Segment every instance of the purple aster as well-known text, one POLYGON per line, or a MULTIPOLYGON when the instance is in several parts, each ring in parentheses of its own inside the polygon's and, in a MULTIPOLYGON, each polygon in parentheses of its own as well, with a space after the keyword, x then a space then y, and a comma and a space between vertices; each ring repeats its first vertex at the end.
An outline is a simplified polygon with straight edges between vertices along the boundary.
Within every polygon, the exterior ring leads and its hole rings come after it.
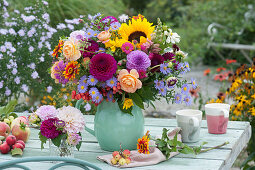
POLYGON ((190 106, 191 104, 191 96, 190 95, 186 95, 183 100, 185 102, 186 106, 190 106))
POLYGON ((161 86, 159 90, 160 95, 162 96, 166 96, 167 92, 167 87, 165 86, 161 86))
POLYGON ((85 35, 86 38, 89 38, 94 37, 95 31, 91 29, 87 29, 89 30, 86 30, 85 35))
POLYGON ((107 94, 107 99, 110 101, 114 100, 113 99, 113 92, 111 91, 110 90, 107 94))
MULTIPOLYGON (((149 57, 151 61, 151 67, 155 67, 154 66, 162 64, 164 61, 164 57, 159 54, 154 53, 150 53, 149 56, 149 57)), ((155 68, 151 70, 152 72, 159 71, 159 67, 155 68)))
POLYGON ((159 82, 159 80, 155 80, 154 82, 155 84, 155 88, 159 90, 160 90, 160 88, 164 86, 164 81, 160 80, 159 82))
POLYGON ((177 71, 178 69, 180 72, 180 74, 182 74, 186 73, 186 69, 185 68, 184 63, 179 63, 177 67, 177 71))
POLYGON ((100 94, 97 88, 96 87, 92 87, 91 89, 90 87, 89 93, 92 98, 98 96, 98 94, 100 94))
POLYGON ((106 81, 106 85, 112 88, 115 86, 116 88, 117 84, 117 78, 113 77, 112 78, 106 81))
POLYGON ((113 77, 113 76, 116 72, 117 68, 117 63, 113 56, 109 55, 111 54, 102 53, 98 53, 100 54, 96 54, 90 61, 89 71, 91 75, 92 75, 97 79, 100 81, 105 81, 113 77))
POLYGON ((184 65, 185 72, 189 72, 190 70, 189 63, 187 62, 185 62, 184 65))
POLYGON ((131 69, 142 70, 146 70, 151 64, 151 60, 150 60, 148 55, 145 52, 137 50, 135 51, 130 52, 127 56, 127 60, 126 67, 131 70, 131 69))
POLYGON ((79 134, 75 133, 69 133, 67 139, 67 143, 70 145, 76 146, 81 140, 82 138, 79 134))
POLYGON ((188 94, 189 92, 189 88, 188 84, 183 84, 181 88, 181 93, 184 94, 188 94))
POLYGON ((118 30, 121 25, 119 22, 115 22, 111 23, 110 28, 111 26, 112 30, 118 30))
POLYGON ((100 103, 102 101, 103 97, 101 93, 98 93, 98 94, 93 97, 92 96, 92 101, 96 104, 100 103))
POLYGON ((166 82, 168 87, 169 88, 173 88, 174 86, 177 82, 177 78, 175 77, 169 77, 166 82))
POLYGON ((36 110, 36 113, 42 121, 52 118, 56 118, 57 116, 57 111, 55 107, 50 105, 44 105, 40 107, 36 110))
POLYGON ((181 104, 182 102, 182 95, 178 93, 175 95, 175 103, 177 104, 181 104))
POLYGON ((193 89, 196 89, 197 87, 197 86, 196 82, 194 78, 191 78, 191 84, 193 89))
POLYGON ((84 83, 80 83, 78 86, 78 92, 81 93, 85 93, 88 89, 88 85, 84 83))
POLYGON ((105 53, 105 48, 99 47, 99 50, 96 52, 101 53, 105 53))
POLYGON ((87 81, 90 86, 95 86, 98 82, 98 80, 93 76, 91 75, 89 76, 87 81))
POLYGON ((49 120, 45 120, 41 123, 40 130, 41 134, 47 138, 49 139, 53 139, 59 136, 59 135, 63 132, 56 129, 58 128, 54 125, 55 123, 58 119, 47 119, 49 120))
POLYGON ((89 83, 87 81, 88 79, 86 75, 85 75, 81 77, 79 81, 79 84, 83 84, 82 83, 87 85, 89 83))
POLYGON ((168 67, 168 63, 164 63, 160 65, 160 69, 161 73, 165 74, 163 75, 168 75, 171 71, 172 70, 168 67))

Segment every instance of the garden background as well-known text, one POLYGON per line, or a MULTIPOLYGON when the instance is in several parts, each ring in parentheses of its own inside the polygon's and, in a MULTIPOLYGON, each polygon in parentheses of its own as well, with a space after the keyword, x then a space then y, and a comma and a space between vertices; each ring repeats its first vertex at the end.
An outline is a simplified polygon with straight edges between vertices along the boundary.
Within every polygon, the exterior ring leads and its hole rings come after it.
MULTIPOLYGON (((252 122, 253 130, 255 126, 254 119, 255 113, 254 102, 250 102, 248 110, 239 110, 240 115, 236 114, 233 107, 244 101, 237 100, 226 92, 234 82, 236 69, 243 65, 242 71, 245 72, 251 65, 247 57, 251 60, 255 55, 255 51, 246 51, 246 58, 241 51, 221 48, 213 48, 208 45, 213 42, 220 43, 227 43, 251 45, 255 45, 255 4, 254 0, 145 0, 71 0, 0 0, 0 106, 6 105, 10 100, 14 99, 18 100, 17 112, 31 112, 41 105, 50 104, 60 107, 64 105, 71 105, 75 103, 71 98, 72 87, 68 86, 64 87, 54 82, 49 73, 50 66, 52 62, 51 52, 57 44, 59 37, 63 35, 69 35, 72 31, 82 29, 79 19, 90 14, 94 15, 99 12, 106 16, 111 15, 117 17, 123 14, 130 16, 136 15, 140 13, 147 17, 152 22, 156 23, 158 17, 182 37, 179 45, 181 49, 189 54, 187 59, 191 66, 191 72, 186 75, 188 77, 195 77, 198 85, 199 89, 191 89, 190 93, 194 98, 194 103, 188 107, 204 110, 203 105, 208 102, 229 102, 232 106, 230 119, 235 120, 244 120, 252 122), (208 31, 208 26, 215 22, 215 27, 208 31), (243 64, 248 64, 246 69, 243 64), (248 111, 254 107, 254 111, 248 111)), ((186 107, 185 105, 165 105, 165 101, 161 101, 156 104, 159 107, 153 108, 147 108, 144 112, 145 116, 162 117, 174 117, 176 110, 186 107)), ((245 155, 238 160, 235 166, 240 166, 249 153, 251 160, 254 159, 255 138, 253 134, 251 142, 248 148, 248 152, 244 151, 245 155)), ((94 114, 96 108, 92 105, 84 103, 83 112, 86 114, 94 114)), ((254 85, 250 85, 251 91, 250 93, 254 94, 254 85)), ((249 82, 254 83, 254 78, 249 82)), ((252 67, 249 73, 253 73, 252 67)))

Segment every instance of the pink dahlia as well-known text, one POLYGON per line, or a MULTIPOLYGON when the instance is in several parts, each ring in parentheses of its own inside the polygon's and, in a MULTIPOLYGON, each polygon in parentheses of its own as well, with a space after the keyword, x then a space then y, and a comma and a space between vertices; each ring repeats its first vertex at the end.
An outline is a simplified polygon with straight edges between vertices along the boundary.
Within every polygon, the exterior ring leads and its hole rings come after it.
POLYGON ((57 130, 57 126, 56 128, 55 123, 58 119, 54 118, 56 119, 49 119, 45 120, 41 123, 40 130, 42 135, 49 139, 53 139, 59 136, 62 132, 62 131, 57 130))
POLYGON ((131 70, 131 69, 142 70, 146 70, 151 64, 151 60, 150 60, 148 55, 145 52, 137 50, 135 51, 130 52, 127 56, 127 60, 126 67, 131 70))
POLYGON ((99 46, 97 42, 93 40, 89 39, 88 40, 84 39, 82 39, 82 41, 86 41, 89 45, 87 47, 80 51, 82 56, 85 58, 88 57, 93 58, 91 57, 95 54, 93 53, 99 50, 99 46))
POLYGON ((109 23, 110 20, 110 24, 111 24, 115 22, 119 22, 118 21, 115 17, 111 16, 108 16, 103 18, 102 17, 101 22, 105 23, 109 23))
POLYGON ((40 107, 36 110, 36 113, 42 121, 52 118, 56 118, 57 116, 57 111, 55 107, 50 105, 44 105, 40 107))
POLYGON ((126 53, 127 54, 128 54, 135 49, 134 48, 134 47, 131 43, 127 42, 125 43, 123 43, 122 48, 121 46, 122 51, 126 53))
POLYGON ((76 146, 81 140, 82 139, 80 135, 76 133, 70 133, 69 135, 68 133, 67 141, 69 145, 71 145, 76 146))
POLYGON ((115 74, 117 69, 117 63, 113 56, 109 55, 111 54, 102 53, 98 53, 100 54, 96 54, 90 61, 90 71, 89 69, 90 74, 94 76, 97 80, 101 81, 105 81, 113 77, 113 74, 115 74))
MULTIPOLYGON (((155 67, 154 66, 162 64, 164 61, 164 57, 159 54, 154 53, 150 53, 149 57, 151 61, 151 67, 155 67)), ((161 67, 157 67, 157 68, 152 69, 152 72, 159 71, 159 68, 161 67)))

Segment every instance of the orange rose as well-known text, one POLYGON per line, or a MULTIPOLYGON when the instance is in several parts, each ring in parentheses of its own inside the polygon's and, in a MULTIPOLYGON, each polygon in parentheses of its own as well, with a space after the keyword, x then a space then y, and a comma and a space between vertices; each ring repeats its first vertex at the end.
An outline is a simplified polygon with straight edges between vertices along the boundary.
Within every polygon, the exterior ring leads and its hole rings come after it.
POLYGON ((111 34, 109 31, 103 31, 97 35, 97 38, 100 39, 96 42, 100 42, 105 43, 109 41, 110 40, 111 34))
POLYGON ((79 42, 77 41, 75 41, 71 39, 70 39, 66 41, 65 42, 63 48, 63 53, 64 57, 65 57, 70 61, 75 61, 81 57, 81 54, 79 48, 79 42))
POLYGON ((142 82, 137 78, 139 78, 139 74, 138 74, 137 70, 133 69, 130 71, 130 74, 126 69, 122 69, 119 73, 118 78, 119 83, 120 81, 121 89, 129 93, 134 93, 136 90, 141 88, 142 86, 142 82))

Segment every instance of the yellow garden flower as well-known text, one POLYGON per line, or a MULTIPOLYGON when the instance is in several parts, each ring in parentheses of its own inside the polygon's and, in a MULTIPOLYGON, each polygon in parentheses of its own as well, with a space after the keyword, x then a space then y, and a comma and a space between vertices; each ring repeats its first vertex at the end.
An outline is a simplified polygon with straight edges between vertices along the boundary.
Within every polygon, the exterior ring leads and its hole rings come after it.
POLYGON ((249 109, 249 113, 250 112, 252 116, 255 116, 255 107, 253 107, 249 109))
POLYGON ((134 106, 132 99, 128 98, 125 98, 124 104, 123 105, 123 109, 128 109, 133 106, 134 106))

